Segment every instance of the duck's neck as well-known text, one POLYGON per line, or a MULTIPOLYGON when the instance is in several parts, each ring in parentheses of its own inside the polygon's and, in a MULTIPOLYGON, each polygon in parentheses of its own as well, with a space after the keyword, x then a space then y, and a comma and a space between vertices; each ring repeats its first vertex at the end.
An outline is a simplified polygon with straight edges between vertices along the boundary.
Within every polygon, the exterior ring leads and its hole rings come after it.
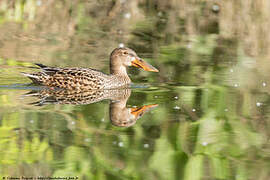
POLYGON ((127 76, 128 76, 126 67, 121 65, 117 66, 112 64, 110 64, 110 74, 112 75, 127 76))
POLYGON ((127 71, 126 67, 121 64, 120 65, 120 61, 112 61, 111 59, 110 64, 110 72, 111 76, 114 76, 113 80, 114 79, 120 83, 123 84, 129 84, 131 81, 127 73, 127 71))

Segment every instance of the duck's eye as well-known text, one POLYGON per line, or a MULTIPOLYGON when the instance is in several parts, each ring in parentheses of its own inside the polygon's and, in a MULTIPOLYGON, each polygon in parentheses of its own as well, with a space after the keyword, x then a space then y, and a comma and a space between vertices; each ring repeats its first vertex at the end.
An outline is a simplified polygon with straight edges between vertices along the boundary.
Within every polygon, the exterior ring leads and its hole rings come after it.
POLYGON ((123 52, 124 55, 128 55, 128 52, 123 52))

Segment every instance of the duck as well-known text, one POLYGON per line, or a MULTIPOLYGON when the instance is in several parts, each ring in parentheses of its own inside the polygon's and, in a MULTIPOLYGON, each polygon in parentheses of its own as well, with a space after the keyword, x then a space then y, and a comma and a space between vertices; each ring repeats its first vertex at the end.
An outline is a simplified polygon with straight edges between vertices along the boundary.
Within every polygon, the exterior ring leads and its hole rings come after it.
POLYGON ((142 117, 146 113, 159 106, 156 104, 150 104, 137 107, 138 106, 127 107, 127 102, 131 94, 131 89, 128 88, 116 89, 100 90, 82 91, 62 89, 53 89, 45 87, 37 90, 33 90, 25 94, 24 97, 34 97, 38 98, 38 101, 29 104, 31 105, 38 106, 42 106, 50 104, 57 104, 64 105, 62 104, 77 105, 85 105, 90 104, 97 103, 104 100, 110 100, 109 107, 109 114, 110 120, 112 125, 120 127, 129 127, 135 125, 136 121, 142 117))
POLYGON ((158 72, 160 71, 145 61, 137 55, 135 51, 129 48, 123 47, 125 48, 118 48, 114 49, 110 55, 110 74, 107 74, 95 69, 90 68, 72 67, 63 67, 65 68, 57 67, 50 67, 42 64, 36 63, 37 67, 41 71, 33 73, 28 73, 22 72, 23 75, 31 79, 34 84, 56 88, 59 88, 71 90, 87 90, 114 89, 118 88, 127 87, 130 85, 131 81, 127 73, 127 67, 132 66, 143 69, 143 70, 153 72, 158 72))

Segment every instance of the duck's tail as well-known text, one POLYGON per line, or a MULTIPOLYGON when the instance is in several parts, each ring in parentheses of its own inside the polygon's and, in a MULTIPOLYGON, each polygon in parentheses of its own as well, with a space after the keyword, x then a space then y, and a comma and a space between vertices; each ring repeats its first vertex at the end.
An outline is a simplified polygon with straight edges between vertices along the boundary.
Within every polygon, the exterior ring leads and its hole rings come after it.
POLYGON ((33 83, 38 84, 43 84, 43 83, 47 78, 49 75, 54 74, 57 70, 57 68, 49 67, 42 64, 36 63, 34 64, 40 67, 31 67, 29 68, 41 69, 41 72, 33 73, 29 73, 21 72, 21 74, 27 77, 33 81, 33 83))
POLYGON ((40 73, 33 74, 29 73, 21 72, 21 74, 27 77, 33 81, 33 83, 37 84, 41 84, 41 82, 40 73))
POLYGON ((39 68, 43 69, 46 68, 50 68, 47 66, 39 63, 35 63, 35 65, 39 66, 39 68))

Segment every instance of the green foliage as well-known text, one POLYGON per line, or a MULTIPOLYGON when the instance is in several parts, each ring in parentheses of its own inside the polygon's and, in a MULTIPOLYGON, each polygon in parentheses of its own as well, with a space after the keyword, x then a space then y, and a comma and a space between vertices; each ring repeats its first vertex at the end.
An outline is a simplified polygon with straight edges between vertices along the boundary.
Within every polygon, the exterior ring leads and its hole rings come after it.
POLYGON ((69 147, 65 150, 64 159, 63 158, 65 166, 61 169, 55 171, 53 175, 56 176, 62 176, 60 177, 68 176, 72 177, 73 176, 84 177, 88 179, 94 178, 89 170, 90 168, 90 162, 86 153, 85 154, 85 150, 83 148, 75 147, 71 147, 73 146, 69 147))
POLYGON ((204 157, 201 155, 197 155, 190 157, 186 166, 185 172, 185 176, 184 179, 191 180, 200 180, 203 176, 203 161, 204 157))
POLYGON ((168 142, 166 136, 161 136, 157 142, 155 151, 153 154, 149 163, 150 168, 154 170, 160 177, 160 179, 172 179, 174 178, 173 174, 174 176, 173 170, 175 169, 173 161, 175 151, 173 150, 171 146, 168 142))

